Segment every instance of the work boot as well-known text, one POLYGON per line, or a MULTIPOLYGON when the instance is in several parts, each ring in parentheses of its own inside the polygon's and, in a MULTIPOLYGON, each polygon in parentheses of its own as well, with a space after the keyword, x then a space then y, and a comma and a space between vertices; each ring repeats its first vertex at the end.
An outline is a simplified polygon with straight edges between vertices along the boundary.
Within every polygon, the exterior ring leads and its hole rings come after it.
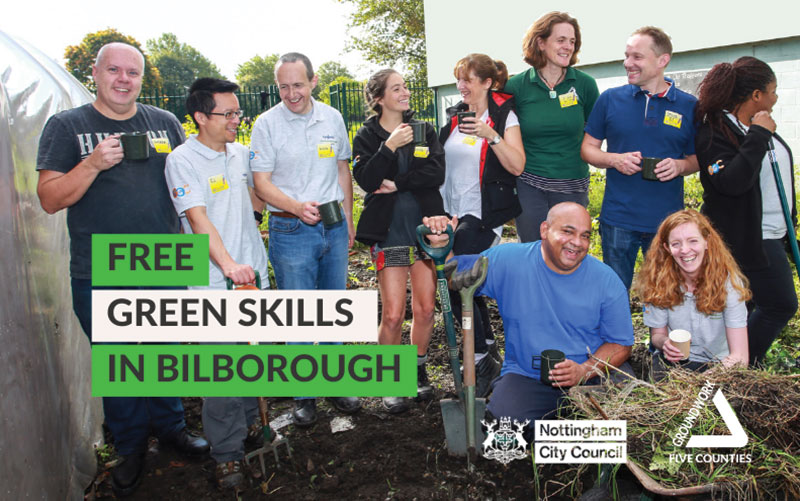
POLYGON ((477 398, 485 398, 489 393, 490 389, 490 385, 494 379, 500 375, 501 370, 501 366, 491 355, 485 355, 476 365, 476 386, 475 393, 477 398))
POLYGON ((122 457, 122 461, 113 469, 111 474, 112 480, 112 489, 115 494, 120 497, 127 496, 133 493, 140 483, 144 469, 145 459, 145 452, 128 455, 122 457))
POLYGON ((316 423, 317 419, 316 404, 316 399, 310 398, 312 399, 305 399, 295 400, 295 406, 292 414, 294 420, 294 424, 299 427, 309 427, 316 423))
POLYGON ((244 475, 242 471, 242 463, 238 460, 233 461, 223 462, 217 464, 215 474, 217 484, 220 489, 224 489, 235 488, 241 484, 244 479, 244 475))
POLYGON ((419 401, 427 401, 432 399, 434 394, 433 389, 429 382, 426 370, 426 364, 417 365, 417 395, 416 399, 419 401))
POLYGON ((359 397, 328 397, 327 400, 330 403, 338 410, 343 413, 348 414, 352 414, 358 411, 361 407, 361 403, 359 397))
POLYGON ((163 444, 170 444, 177 450, 185 454, 194 455, 201 455, 209 452, 210 446, 208 442, 205 438, 194 435, 188 432, 185 426, 182 430, 172 435, 159 438, 159 442, 163 444))
POLYGON ((385 408, 390 414, 400 414, 405 412, 409 410, 409 404, 406 398, 402 397, 383 397, 382 401, 385 408))
POLYGON ((499 363, 502 365, 503 359, 499 352, 498 344, 499 343, 495 342, 491 344, 487 343, 488 349, 487 353, 499 363))

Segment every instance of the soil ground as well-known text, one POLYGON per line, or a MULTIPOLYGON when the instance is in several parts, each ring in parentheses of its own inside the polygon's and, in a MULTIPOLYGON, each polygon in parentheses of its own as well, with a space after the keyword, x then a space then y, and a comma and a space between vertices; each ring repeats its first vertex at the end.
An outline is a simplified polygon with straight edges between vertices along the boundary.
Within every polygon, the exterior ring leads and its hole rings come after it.
MULTIPOLYGON (((279 430, 291 443, 292 458, 282 448, 280 466, 276 466, 272 456, 268 457, 266 478, 246 480, 238 495, 238 499, 334 500, 338 499, 401 500, 427 499, 468 500, 475 499, 526 500, 546 497, 550 499, 574 499, 593 485, 598 471, 594 464, 580 473, 573 465, 540 466, 536 476, 530 457, 505 464, 481 458, 469 469, 465 458, 450 456, 446 448, 445 433, 438 400, 452 396, 452 377, 449 373, 444 328, 439 312, 429 354, 429 372, 437 394, 434 401, 414 404, 409 412, 395 417, 386 413, 379 398, 362 399, 364 408, 352 417, 353 429, 333 434, 330 421, 339 415, 326 401, 318 400, 319 421, 311 429, 299 429, 290 424, 279 430), (578 480, 569 488, 564 487, 577 476, 578 480)), ((146 473, 141 485, 130 499, 198 500, 237 499, 237 492, 218 490, 214 480, 215 462, 208 457, 188 458, 169 448, 161 448, 153 438, 147 456, 146 473)), ((98 455, 98 476, 86 494, 86 499, 107 499, 112 497, 110 471, 114 464, 113 449, 98 455)), ((377 289, 377 284, 365 250, 351 255, 349 287, 377 289)), ((186 422, 190 430, 201 431, 201 398, 185 398, 186 422)), ((641 490, 624 467, 617 476, 621 489, 619 498, 637 499, 641 490)), ((292 399, 269 399, 271 419, 275 422, 292 411, 292 399)), ((502 324, 495 305, 490 304, 492 321, 501 352, 503 348, 502 324)), ((611 496, 602 494, 591 499, 605 499, 611 496)), ((408 342, 408 330, 406 326, 403 342, 408 342)), ((410 321, 410 306, 406 315, 410 321)))

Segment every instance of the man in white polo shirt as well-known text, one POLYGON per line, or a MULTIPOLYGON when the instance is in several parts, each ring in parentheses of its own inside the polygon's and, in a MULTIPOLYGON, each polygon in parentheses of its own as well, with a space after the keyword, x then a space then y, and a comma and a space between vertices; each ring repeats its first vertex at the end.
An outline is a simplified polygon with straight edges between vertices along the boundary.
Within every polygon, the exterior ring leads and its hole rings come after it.
MULTIPOLYGON (((355 232, 352 217, 352 183, 349 165, 351 148, 342 116, 336 109, 312 99, 311 94, 317 82, 311 63, 304 54, 288 53, 280 57, 274 71, 282 102, 261 115, 255 122, 251 137, 251 167, 258 197, 267 202, 269 211, 269 257, 279 289, 330 290, 344 290, 346 285, 349 247, 353 244, 355 232), (339 202, 344 214, 343 220, 331 226, 322 225, 318 206, 331 201, 339 202)), ((296 426, 312 426, 316 421, 316 399, 296 399, 293 414, 296 426)), ((360 409, 360 401, 354 397, 336 397, 329 400, 341 412, 352 413, 360 409)))
MULTIPOLYGON (((209 234, 209 286, 190 287, 194 289, 226 289, 226 278, 237 284, 248 284, 254 282, 257 271, 263 279, 263 284, 267 284, 267 256, 253 213, 255 208, 247 186, 251 183, 248 147, 235 142, 242 112, 235 94, 239 86, 233 82, 212 78, 199 78, 190 87, 186 106, 199 131, 171 153, 166 160, 166 177, 173 204, 180 218, 185 233, 209 234)), ((249 427, 258 419, 256 397, 209 397, 204 399, 202 417, 204 430, 211 446, 211 456, 217 462, 216 479, 220 488, 234 488, 243 481, 242 464, 249 427)), ((260 422, 256 429, 260 432, 260 422)))

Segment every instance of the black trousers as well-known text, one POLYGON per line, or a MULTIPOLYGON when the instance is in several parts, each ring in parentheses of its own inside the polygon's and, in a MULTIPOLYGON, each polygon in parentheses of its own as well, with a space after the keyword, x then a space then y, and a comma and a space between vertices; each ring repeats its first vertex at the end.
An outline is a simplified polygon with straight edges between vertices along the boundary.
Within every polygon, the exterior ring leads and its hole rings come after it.
POLYGON ((798 302, 793 280, 792 271, 787 258, 783 240, 763 240, 763 246, 770 264, 767 268, 744 272, 748 279, 753 296, 748 305, 748 333, 749 355, 751 365, 762 362, 770 346, 797 311, 798 302))
MULTIPOLYGON (((455 256, 469 254, 478 254, 491 246, 497 236, 491 228, 481 229, 481 221, 474 216, 468 215, 460 219, 454 234, 454 241, 453 252, 455 256)), ((473 320, 476 353, 486 353, 488 349, 486 339, 494 339, 485 298, 481 296, 474 297, 473 320)), ((462 312, 462 304, 459 292, 450 290, 450 298, 451 306, 455 320, 460 323, 462 312)))

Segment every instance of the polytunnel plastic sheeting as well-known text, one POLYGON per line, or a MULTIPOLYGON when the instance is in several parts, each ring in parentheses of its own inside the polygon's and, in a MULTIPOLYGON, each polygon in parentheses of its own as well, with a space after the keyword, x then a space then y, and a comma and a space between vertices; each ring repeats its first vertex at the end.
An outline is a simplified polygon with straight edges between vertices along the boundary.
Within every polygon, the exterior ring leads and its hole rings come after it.
POLYGON ((91 397, 89 344, 72 311, 69 275, 69 242, 64 211, 48 216, 40 206, 36 192, 38 175, 35 170, 39 139, 46 120, 53 114, 91 101, 92 95, 58 64, 26 44, 0 31, 0 235, 0 384, 0 499, 82 499, 84 491, 95 475, 96 465, 93 447, 101 441, 102 408, 100 399, 91 397))

